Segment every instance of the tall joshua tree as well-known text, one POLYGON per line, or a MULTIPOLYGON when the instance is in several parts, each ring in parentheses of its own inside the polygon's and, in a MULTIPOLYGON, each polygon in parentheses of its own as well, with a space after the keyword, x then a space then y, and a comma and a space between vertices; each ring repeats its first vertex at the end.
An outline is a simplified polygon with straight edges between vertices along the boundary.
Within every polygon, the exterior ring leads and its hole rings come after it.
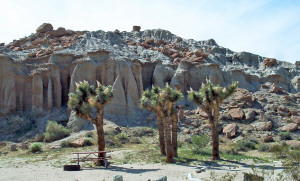
MULTIPOLYGON (((106 104, 110 102, 113 97, 113 90, 112 86, 105 86, 101 85, 97 80, 97 86, 91 85, 86 81, 82 82, 76 83, 76 88, 75 93, 70 93, 69 96, 68 107, 75 112, 78 117, 85 119, 96 125, 97 132, 98 138, 98 151, 105 151, 105 145, 103 125, 104 108, 106 104), (95 108, 97 112, 97 117, 92 116, 93 108, 95 108)), ((99 154, 98 157, 103 157, 103 154, 99 154)))
POLYGON ((150 90, 146 90, 143 94, 140 100, 141 106, 142 107, 151 111, 156 115, 158 123, 159 136, 160 150, 162 155, 167 155, 166 162, 169 163, 173 163, 173 157, 177 155, 177 120, 175 104, 182 96, 182 95, 179 91, 172 89, 168 84, 162 89, 158 87, 154 87, 150 90), (172 130, 171 128, 172 125, 172 130), (171 134, 172 131, 172 136, 171 134))
POLYGON ((219 121, 219 114, 220 106, 224 100, 234 93, 238 85, 238 82, 234 82, 226 88, 221 87, 218 85, 213 85, 208 79, 206 84, 202 84, 202 86, 198 92, 191 89, 188 93, 188 96, 189 100, 194 102, 203 110, 207 113, 208 117, 209 125, 212 131, 212 160, 220 159, 219 154, 219 134, 217 130, 218 125, 219 121))

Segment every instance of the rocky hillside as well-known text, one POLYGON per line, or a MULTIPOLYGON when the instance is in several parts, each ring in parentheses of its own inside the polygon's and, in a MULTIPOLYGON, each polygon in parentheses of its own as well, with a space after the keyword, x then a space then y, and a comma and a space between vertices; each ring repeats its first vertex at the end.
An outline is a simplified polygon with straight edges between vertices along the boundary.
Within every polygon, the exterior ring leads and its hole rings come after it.
MULTIPOLYGON (((63 28, 53 29, 52 24, 43 24, 31 35, 7 44, 0 44, 0 115, 4 116, 9 114, 26 112, 39 116, 44 116, 51 113, 69 114, 62 111, 66 109, 69 92, 73 92, 77 81, 87 80, 91 83, 98 81, 105 85, 112 84, 115 90, 115 97, 111 104, 107 106, 106 111, 107 115, 114 115, 122 119, 133 120, 141 119, 142 112, 139 108, 139 99, 143 91, 153 85, 162 86, 167 83, 185 93, 188 88, 198 89, 208 76, 213 83, 225 86, 234 81, 240 81, 239 87, 249 90, 251 94, 267 88, 266 95, 260 95, 262 103, 270 93, 292 96, 294 103, 299 105, 300 77, 300 62, 293 64, 245 52, 236 52, 218 45, 214 40, 198 41, 190 39, 185 39, 175 35, 168 31, 160 29, 147 30, 141 31, 140 26, 134 26, 131 32, 110 31, 106 32, 101 30, 92 32, 67 30, 63 28)), ((295 111, 299 113, 299 107, 295 107, 295 111)))

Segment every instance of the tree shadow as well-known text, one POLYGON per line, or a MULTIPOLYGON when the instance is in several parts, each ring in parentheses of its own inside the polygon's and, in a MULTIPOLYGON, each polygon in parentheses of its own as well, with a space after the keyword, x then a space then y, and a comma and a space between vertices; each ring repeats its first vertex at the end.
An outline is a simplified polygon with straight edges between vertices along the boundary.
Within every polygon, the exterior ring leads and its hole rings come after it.
POLYGON ((157 171, 162 170, 160 169, 140 169, 128 168, 117 166, 109 166, 108 168, 102 167, 81 168, 83 169, 81 170, 104 170, 120 172, 135 174, 141 174, 141 173, 157 171))

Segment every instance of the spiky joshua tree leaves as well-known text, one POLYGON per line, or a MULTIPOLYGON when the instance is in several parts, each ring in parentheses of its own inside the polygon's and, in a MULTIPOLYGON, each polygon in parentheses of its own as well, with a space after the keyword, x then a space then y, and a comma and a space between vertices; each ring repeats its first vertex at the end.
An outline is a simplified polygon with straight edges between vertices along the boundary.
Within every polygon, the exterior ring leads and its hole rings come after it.
POLYGON ((177 155, 177 111, 175 107, 175 103, 180 100, 182 96, 181 92, 173 89, 167 84, 164 88, 154 87, 150 90, 145 90, 140 100, 141 106, 142 107, 151 111, 156 115, 158 123, 159 137, 160 148, 161 154, 167 156, 166 161, 168 163, 174 163, 173 157, 177 155))
MULTIPOLYGON (((75 112, 78 117, 85 119, 96 125, 97 132, 98 138, 98 151, 105 151, 105 142, 104 137, 103 122, 104 108, 106 104, 110 102, 113 97, 113 90, 112 86, 103 86, 97 80, 97 85, 89 85, 88 81, 84 81, 82 82, 76 83, 76 88, 75 93, 70 93, 69 96, 68 107, 75 112), (92 116, 92 114, 94 107, 96 110, 96 117, 92 116)), ((103 155, 99 153, 98 157, 103 157, 103 155)), ((103 164, 103 162, 99 162, 99 164, 103 164)))
POLYGON ((237 87, 238 87, 238 82, 234 82, 226 88, 221 87, 218 85, 213 85, 208 79, 206 84, 202 84, 202 86, 199 91, 195 91, 191 89, 188 93, 188 99, 193 102, 197 104, 200 108, 206 112, 208 116, 209 125, 212 131, 212 160, 220 159, 219 154, 219 134, 217 130, 219 120, 219 114, 220 106, 224 100, 234 93, 235 92, 237 87))

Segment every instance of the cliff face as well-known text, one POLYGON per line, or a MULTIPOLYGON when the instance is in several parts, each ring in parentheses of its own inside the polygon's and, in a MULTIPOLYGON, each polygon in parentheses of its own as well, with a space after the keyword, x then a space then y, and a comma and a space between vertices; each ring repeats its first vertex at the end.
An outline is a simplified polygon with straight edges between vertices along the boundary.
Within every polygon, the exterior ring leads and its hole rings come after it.
POLYGON ((4 46, 0 47, 0 114, 5 115, 17 112, 29 112, 42 116, 66 106, 68 99, 68 93, 75 90, 75 82, 86 80, 93 84, 97 80, 105 85, 112 84, 115 90, 115 99, 106 107, 106 113, 129 119, 137 117, 139 113, 139 99, 143 91, 153 85, 162 86, 166 83, 181 90, 185 93, 188 88, 198 89, 208 77, 215 83, 225 86, 234 81, 240 81, 239 87, 244 88, 254 92, 260 89, 262 84, 269 82, 281 87, 288 92, 294 93, 300 91, 300 69, 299 64, 293 64, 263 57, 245 52, 237 53, 216 44, 214 40, 203 41, 185 40, 165 30, 150 30, 126 32, 106 32, 102 31, 90 32, 77 32, 66 30, 59 34, 51 30, 39 31, 35 34, 4 46))

